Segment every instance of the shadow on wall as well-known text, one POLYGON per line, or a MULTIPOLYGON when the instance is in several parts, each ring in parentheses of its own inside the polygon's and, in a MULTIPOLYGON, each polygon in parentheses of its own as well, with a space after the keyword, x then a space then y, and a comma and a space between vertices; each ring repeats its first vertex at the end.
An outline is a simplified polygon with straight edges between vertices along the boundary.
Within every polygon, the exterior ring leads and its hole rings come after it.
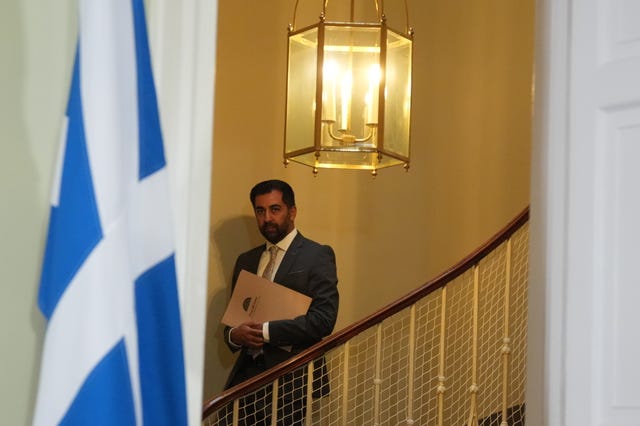
POLYGON ((209 304, 207 308, 207 316, 205 350, 206 355, 204 381, 205 398, 209 397, 208 392, 217 392, 221 391, 226 378, 226 374, 222 374, 218 371, 207 371, 214 365, 222 365, 228 372, 235 361, 235 355, 229 350, 224 342, 223 332, 224 326, 219 323, 231 294, 231 280, 236 258, 240 254, 263 243, 264 240, 257 228, 255 218, 251 216, 239 216, 220 223, 212 231, 210 237, 212 252, 216 253, 218 257, 216 262, 210 261, 210 265, 220 265, 223 269, 220 273, 212 276, 224 276, 224 283, 216 283, 215 287, 220 289, 210 297, 209 304))

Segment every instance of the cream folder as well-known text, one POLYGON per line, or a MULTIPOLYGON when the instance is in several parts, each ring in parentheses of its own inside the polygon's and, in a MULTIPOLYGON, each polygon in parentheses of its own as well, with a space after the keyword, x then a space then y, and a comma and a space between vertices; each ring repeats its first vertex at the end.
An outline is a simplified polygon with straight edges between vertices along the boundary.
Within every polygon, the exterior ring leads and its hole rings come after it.
POLYGON ((303 294, 242 269, 239 275, 232 295, 221 321, 223 324, 234 327, 244 322, 251 321, 258 323, 284 319, 292 319, 306 313, 311 303, 311 298, 303 294))

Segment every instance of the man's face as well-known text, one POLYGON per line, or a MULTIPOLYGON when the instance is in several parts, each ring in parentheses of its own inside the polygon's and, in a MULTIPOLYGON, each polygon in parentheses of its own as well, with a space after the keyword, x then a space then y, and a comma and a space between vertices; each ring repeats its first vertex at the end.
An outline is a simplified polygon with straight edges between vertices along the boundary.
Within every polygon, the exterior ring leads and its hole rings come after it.
POLYGON ((254 211, 259 230, 266 240, 274 244, 280 241, 290 232, 294 229, 294 221, 296 214, 296 206, 288 208, 282 199, 282 193, 277 190, 273 190, 269 193, 256 196, 255 201, 254 211))

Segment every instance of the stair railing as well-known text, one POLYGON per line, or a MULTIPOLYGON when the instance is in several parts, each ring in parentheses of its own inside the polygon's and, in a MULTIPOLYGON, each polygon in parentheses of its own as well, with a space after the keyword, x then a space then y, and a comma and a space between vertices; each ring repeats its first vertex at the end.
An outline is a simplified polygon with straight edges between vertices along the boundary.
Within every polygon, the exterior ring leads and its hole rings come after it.
POLYGON ((524 425, 524 392, 526 377, 526 353, 528 262, 528 227, 529 209, 526 208, 496 235, 444 273, 382 309, 334 334, 283 363, 206 401, 203 407, 203 425, 249 425, 251 421, 242 418, 241 403, 249 398, 269 398, 272 413, 271 424, 278 424, 278 405, 283 403, 277 391, 297 386, 306 394, 305 425, 387 425, 396 424, 489 426, 524 425), (327 392, 316 395, 319 382, 327 392))

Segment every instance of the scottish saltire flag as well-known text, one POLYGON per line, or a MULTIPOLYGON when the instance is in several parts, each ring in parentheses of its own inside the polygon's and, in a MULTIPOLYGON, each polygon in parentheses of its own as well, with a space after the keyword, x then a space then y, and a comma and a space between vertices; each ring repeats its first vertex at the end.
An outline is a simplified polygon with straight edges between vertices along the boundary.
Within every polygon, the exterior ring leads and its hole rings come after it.
POLYGON ((51 201, 50 219, 43 264, 38 304, 47 322, 34 425, 187 425, 187 415, 183 343, 168 195, 168 177, 150 59, 143 0, 80 0, 78 49, 75 59, 55 186, 51 201))

